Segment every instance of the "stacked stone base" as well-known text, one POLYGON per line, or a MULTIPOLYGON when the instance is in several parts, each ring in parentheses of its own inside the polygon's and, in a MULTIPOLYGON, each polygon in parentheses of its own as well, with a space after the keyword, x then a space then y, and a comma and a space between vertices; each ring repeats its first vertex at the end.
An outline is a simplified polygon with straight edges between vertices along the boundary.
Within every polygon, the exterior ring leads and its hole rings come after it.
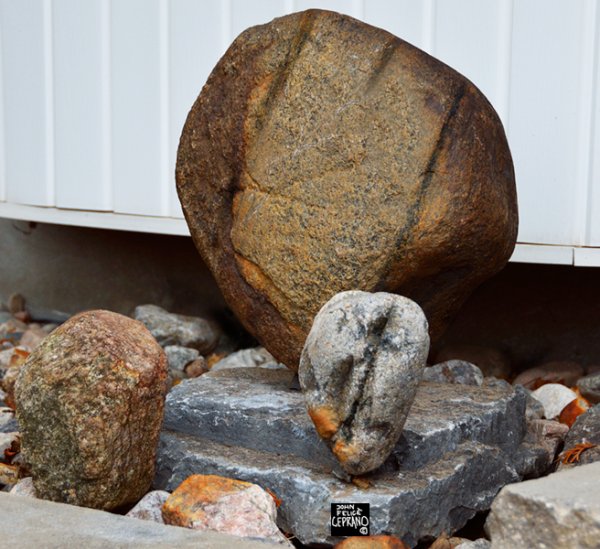
POLYGON ((489 509, 495 496, 503 486, 535 473, 537 467, 549 458, 543 449, 522 443, 526 432, 524 395, 513 391, 510 385, 496 382, 478 387, 431 383, 422 383, 395 451, 381 468, 353 483, 337 466, 328 449, 319 439, 305 410, 302 394, 291 388, 293 374, 285 370, 246 368, 211 373, 183 382, 171 391, 167 399, 165 425, 159 449, 156 487, 171 490, 192 473, 217 474, 257 483, 280 498, 279 525, 285 531, 293 534, 303 543, 334 543, 340 540, 330 535, 330 503, 370 503, 371 534, 392 533, 412 546, 422 539, 457 530, 478 512, 489 509))

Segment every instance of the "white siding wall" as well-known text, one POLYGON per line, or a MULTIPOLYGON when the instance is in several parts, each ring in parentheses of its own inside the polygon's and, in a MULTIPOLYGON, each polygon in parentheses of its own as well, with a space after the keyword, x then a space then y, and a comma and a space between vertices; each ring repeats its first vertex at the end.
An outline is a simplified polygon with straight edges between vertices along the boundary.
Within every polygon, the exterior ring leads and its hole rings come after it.
POLYGON ((516 168, 521 222, 516 260, 600 265, 600 229, 600 2, 591 0, 252 0, 0 0, 0 216, 86 225, 186 234, 175 190, 173 174, 178 137, 186 115, 210 71, 233 38, 245 28, 291 11, 317 7, 340 11, 386 29, 440 58, 470 78, 492 101, 507 128, 516 168))

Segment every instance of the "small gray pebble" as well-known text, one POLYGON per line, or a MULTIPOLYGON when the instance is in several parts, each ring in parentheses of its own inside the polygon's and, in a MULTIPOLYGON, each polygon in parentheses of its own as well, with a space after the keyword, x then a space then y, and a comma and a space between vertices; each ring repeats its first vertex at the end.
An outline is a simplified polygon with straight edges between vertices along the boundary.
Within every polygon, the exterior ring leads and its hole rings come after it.
POLYGON ((475 365, 466 361, 458 360, 450 360, 445 362, 441 363, 425 368, 423 375, 423 381, 443 383, 450 383, 466 385, 481 386, 484 380, 484 376, 480 369, 475 365))
POLYGON ((200 356, 199 350, 175 345, 169 345, 164 348, 168 363, 169 369, 173 371, 183 373, 187 365, 200 356))

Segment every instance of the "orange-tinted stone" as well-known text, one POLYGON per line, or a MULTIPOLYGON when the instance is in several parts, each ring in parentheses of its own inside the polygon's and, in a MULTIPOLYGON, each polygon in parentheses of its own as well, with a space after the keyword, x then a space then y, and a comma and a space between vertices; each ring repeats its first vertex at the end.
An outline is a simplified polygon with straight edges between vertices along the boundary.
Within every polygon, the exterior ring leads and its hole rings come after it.
POLYGON ((212 530, 244 537, 263 538, 286 543, 285 538, 276 525, 277 510, 275 501, 271 494, 255 484, 214 475, 192 475, 182 482, 162 506, 162 515, 165 523, 200 530, 212 530))
POLYGON ((380 535, 376 536, 359 536, 347 538, 335 546, 335 549, 408 549, 410 548, 398 538, 394 536, 384 535, 380 535))
POLYGON ((162 509, 163 517, 167 524, 193 528, 193 523, 206 517, 204 506, 218 501, 228 494, 248 489, 252 484, 246 482, 214 475, 193 475, 184 480, 165 502, 162 509))
POLYGON ((565 424, 570 427, 572 427, 578 417, 582 414, 586 412, 590 407, 589 403, 583 398, 579 396, 565 407, 562 411, 559 416, 559 422, 565 424))

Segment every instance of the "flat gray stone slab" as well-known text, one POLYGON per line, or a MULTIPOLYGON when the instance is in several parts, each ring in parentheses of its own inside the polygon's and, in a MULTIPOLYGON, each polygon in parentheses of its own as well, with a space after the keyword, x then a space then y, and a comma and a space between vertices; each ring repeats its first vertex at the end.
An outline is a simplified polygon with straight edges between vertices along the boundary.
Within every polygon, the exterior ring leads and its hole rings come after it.
MULTIPOLYGON (((269 370, 258 368, 240 368, 210 373, 182 382, 171 390, 166 399, 164 429, 190 434, 220 443, 300 457, 319 463, 331 470, 337 470, 337 462, 323 441, 319 437, 307 412, 302 393, 289 389, 294 373, 288 370, 269 370)), ((525 402, 523 395, 518 394, 507 384, 482 387, 423 382, 420 386, 394 454, 404 469, 413 469, 440 458, 441 454, 456 449, 463 441, 476 441, 500 447, 510 453, 519 446, 525 432, 524 412, 525 402)))
POLYGON ((180 383, 167 397, 164 429, 158 451, 156 488, 173 489, 188 476, 195 473, 218 474, 254 482, 274 492, 282 501, 278 520, 283 530, 294 533, 302 543, 334 543, 338 540, 330 536, 330 506, 332 502, 367 503, 371 505, 372 533, 392 533, 414 546, 420 538, 457 530, 478 511, 489 509, 494 497, 504 485, 518 480, 534 454, 521 446, 525 432, 525 396, 505 383, 485 383, 482 387, 422 382, 405 425, 403 434, 393 454, 381 468, 367 476, 370 486, 364 490, 351 483, 336 469, 335 460, 317 434, 306 410, 301 392, 289 389, 293 375, 289 370, 239 369, 211 373, 180 383))
POLYGON ((210 532, 199 532, 183 528, 130 518, 101 511, 25 497, 0 492, 0 529, 3 546, 28 549, 83 548, 87 549, 156 548, 171 549, 175 547, 182 549, 186 548, 229 549, 233 547, 245 549, 262 549, 279 545, 210 532))
POLYGON ((486 524, 494 549, 528 549, 537 547, 594 549, 600 547, 600 461, 552 474, 546 477, 508 486, 502 489, 494 503, 486 524))
POLYGON ((488 509, 499 490, 506 484, 516 481, 520 478, 499 449, 475 443, 465 443, 457 450, 444 455, 442 459, 419 470, 405 471, 380 471, 368 477, 371 485, 367 490, 338 479, 306 460, 293 456, 279 456, 266 452, 225 445, 179 433, 162 432, 158 455, 157 488, 173 490, 188 476, 199 473, 220 475, 252 482, 270 490, 282 501, 279 511, 278 524, 285 532, 293 532, 302 543, 335 543, 341 540, 330 536, 330 503, 370 503, 371 533, 392 533, 413 546, 421 538, 430 534, 435 537, 443 531, 453 531, 466 523, 476 512, 488 509))

